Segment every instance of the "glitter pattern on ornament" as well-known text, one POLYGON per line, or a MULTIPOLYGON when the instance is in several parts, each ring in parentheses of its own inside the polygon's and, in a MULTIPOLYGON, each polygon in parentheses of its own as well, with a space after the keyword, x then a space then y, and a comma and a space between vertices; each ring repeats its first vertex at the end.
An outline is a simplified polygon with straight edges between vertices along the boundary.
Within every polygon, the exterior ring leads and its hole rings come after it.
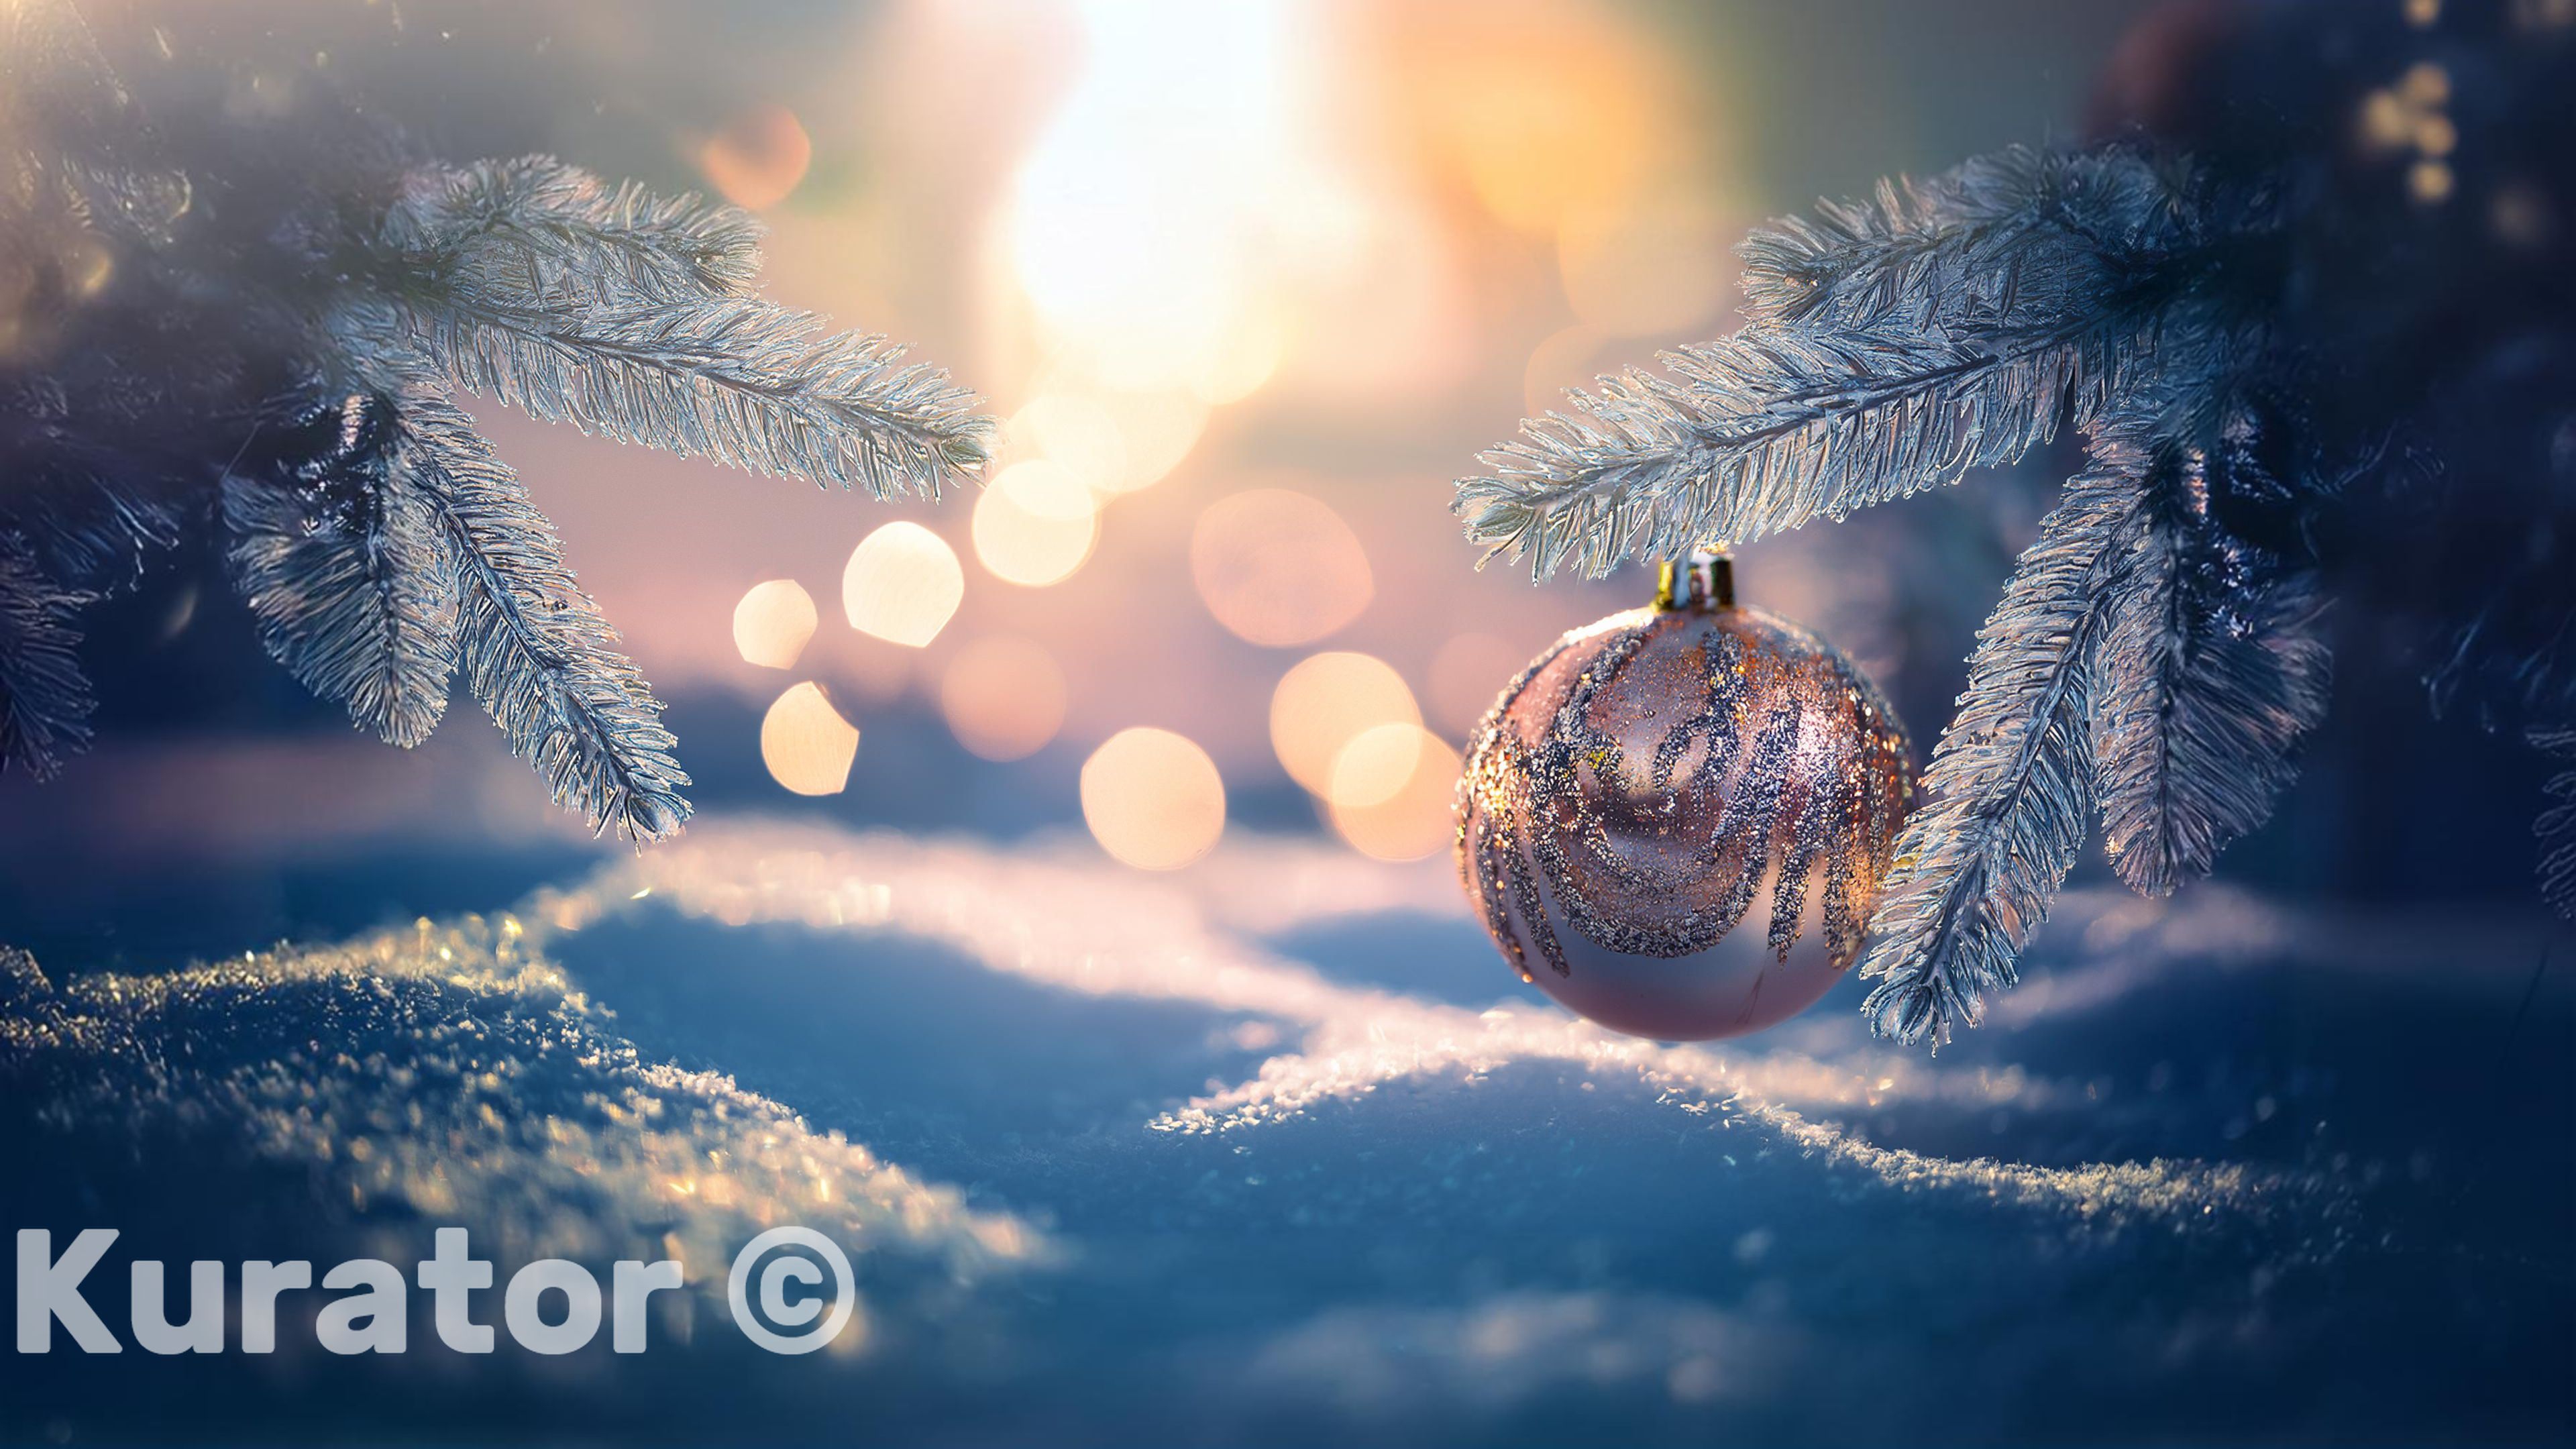
POLYGON ((1462 880, 1505 959, 1553 999, 1604 1026, 1665 1041, 1736 1036, 1780 1022, 1815 1002, 1851 964, 1915 785, 1905 732, 1877 688, 1838 651, 1799 626, 1734 602, 1725 560, 1694 566, 1683 594, 1566 634, 1508 687, 1474 738, 1459 793, 1458 854, 1462 880))

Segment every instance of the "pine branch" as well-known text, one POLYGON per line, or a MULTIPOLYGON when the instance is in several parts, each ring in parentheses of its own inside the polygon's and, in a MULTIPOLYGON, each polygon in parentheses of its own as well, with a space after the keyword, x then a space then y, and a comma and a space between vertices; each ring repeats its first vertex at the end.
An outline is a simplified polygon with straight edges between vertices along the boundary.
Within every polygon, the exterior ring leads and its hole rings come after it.
POLYGON ((1521 438, 1483 455, 1493 474, 1459 482, 1455 504, 1471 538, 1530 561, 1538 577, 1570 565, 1597 577, 1630 556, 1676 556, 1697 545, 1744 542, 1956 481, 1970 468, 2007 463, 2052 437, 2065 410, 2084 425, 2131 384, 2140 359, 2156 350, 2192 269, 2176 262, 2197 239, 2186 225, 2188 182, 2121 148, 2069 155, 2005 151, 1926 184, 1888 183, 1875 204, 1824 206, 1815 220, 1780 222, 1745 244, 1748 326, 1731 338, 1663 355, 1667 376, 1637 371, 1570 395, 1571 410, 1526 423, 1521 438))
POLYGON ((2097 595, 2107 574, 2135 540, 2148 452, 2135 437, 2120 431, 2097 438, 2093 460, 2046 520, 1979 636, 1958 715, 1943 734, 1923 782, 1928 803, 1908 819, 1870 927, 1874 942, 1860 972, 1878 983, 1863 1005, 1877 1033, 1911 1041, 1946 1039, 1955 1024, 1980 1021, 1985 995, 2014 984, 2016 956, 2040 924, 2082 845, 2092 807, 2093 779, 2084 755, 2095 660, 2106 620, 2097 595))
POLYGON ((879 499, 915 492, 935 497, 941 482, 982 464, 989 455, 992 424, 968 411, 975 398, 933 367, 900 365, 902 347, 881 337, 822 333, 820 319, 752 297, 603 309, 574 309, 502 301, 486 291, 404 310, 411 343, 435 357, 456 384, 550 421, 571 421, 588 432, 775 475, 865 488, 879 499))
POLYGON ((2131 339, 2073 329, 1975 347, 1908 332, 1748 331, 1733 338, 1664 355, 1670 378, 1638 372, 1569 398, 1576 411, 1526 423, 1522 438, 1483 456, 1495 475, 1459 482, 1453 510, 1466 516, 1469 536, 1501 553, 1527 554, 1540 578, 1569 565, 1596 577, 1630 557, 1678 556, 1699 545, 1743 542, 1955 482, 1971 468, 2010 462, 2053 436, 2070 395, 2082 422, 2125 383, 2138 347, 2131 339))
POLYGON ((85 748, 91 735, 86 721, 93 706, 92 693, 75 655, 80 636, 69 620, 82 598, 51 583, 22 539, 0 532, 0 772, 13 764, 40 780, 54 777, 68 757, 85 748))
POLYGON ((2248 582, 2206 516, 2207 476, 2198 451, 2175 448, 2155 460, 2149 476, 2152 518, 2138 530, 2137 545, 2106 582, 2100 607, 2107 617, 2089 726, 2107 846, 2115 871, 2140 894, 2163 897, 2183 881, 2208 874, 2218 850, 2268 820, 2279 792, 2296 774, 2289 755, 2298 738, 2321 721, 2327 702, 2329 653, 2311 631, 2317 608, 2309 578, 2296 575, 2264 583, 2248 582))
POLYGON ((670 752, 676 740, 659 722, 661 706, 634 665, 614 647, 617 637, 563 563, 552 528, 440 384, 416 375, 395 391, 397 440, 388 454, 391 468, 423 501, 442 533, 454 566, 458 651, 468 687, 499 724, 512 749, 545 775, 556 802, 581 811, 594 830, 638 840, 660 839, 678 830, 692 811, 677 789, 691 783, 670 752))
POLYGON ((530 412, 628 442, 708 457, 749 470, 865 488, 880 498, 915 492, 936 496, 939 484, 979 466, 990 456, 992 422, 971 412, 975 397, 935 368, 901 363, 902 348, 879 336, 828 333, 821 319, 748 295, 759 229, 744 213, 687 199, 661 200, 631 186, 612 191, 578 170, 542 158, 422 174, 382 228, 392 316, 368 319, 362 331, 432 355, 457 385, 530 412))
POLYGON ((758 270, 762 225, 747 212, 687 194, 666 198, 630 181, 612 187, 589 173, 545 155, 416 171, 384 222, 384 241, 411 271, 433 278, 471 276, 541 301, 598 304, 688 301, 748 293, 758 270))
POLYGON ((1978 158, 1928 181, 1885 179, 1869 202, 1819 202, 1812 216, 1782 219, 1756 231, 1740 246, 1747 320, 1762 325, 1874 329, 1891 324, 1956 332, 2010 325, 2009 318, 2074 317, 2143 282, 2172 254, 2195 243, 2188 202, 2194 186, 2189 174, 2122 145, 2068 153, 2016 146, 1978 158))
MULTIPOLYGON (((300 489, 292 483, 229 473, 224 480, 222 511, 236 539, 229 551, 238 589, 259 621, 263 645, 308 690, 346 705, 354 723, 405 749, 425 741, 443 716, 457 655, 453 567, 439 517, 420 489, 417 463, 405 453, 421 446, 412 435, 397 432, 377 446, 350 450, 331 473, 300 489)), ((349 399, 349 417, 379 417, 391 404, 374 396, 349 399)))
POLYGON ((2545 808, 2535 824, 2535 833, 2540 837, 2542 857, 2538 872, 2543 898, 2562 918, 2576 922, 2576 729, 2532 730, 2527 737, 2532 746, 2568 766, 2550 779, 2543 790, 2555 803, 2545 808))
POLYGON ((173 548, 181 537, 182 515, 175 503, 100 474, 77 474, 52 484, 40 506, 25 510, 16 520, 44 572, 71 591, 90 598, 114 597, 139 585, 154 553, 173 548))

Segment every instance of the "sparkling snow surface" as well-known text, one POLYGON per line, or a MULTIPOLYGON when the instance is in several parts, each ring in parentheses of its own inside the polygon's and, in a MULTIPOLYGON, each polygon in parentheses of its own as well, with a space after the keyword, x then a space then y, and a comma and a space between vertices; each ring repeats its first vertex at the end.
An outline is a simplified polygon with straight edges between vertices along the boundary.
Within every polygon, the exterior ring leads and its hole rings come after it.
POLYGON ((85 1289, 128 1351, 0 1363, 0 1436, 358 1432, 529 1437, 744 1436, 764 1439, 1913 1441, 2014 1436, 2119 1442, 2187 1436, 2543 1440, 2572 1430, 2576 958, 2543 963, 2544 926, 2304 917, 2210 886, 2161 906, 2114 894, 2071 895, 1987 1025, 1935 1056, 1868 1040, 1848 981, 1808 1015, 1749 1042, 1673 1048, 1611 1035, 1565 1016, 1510 979, 1440 865, 1387 869, 1314 844, 1236 840, 1195 871, 1150 878, 1072 844, 1018 850, 770 827, 705 830, 500 912, 156 974, 104 975, 0 956, 1 1203, 9 1226, 124 1233, 85 1289), (312 1342, 313 1293, 286 1298, 276 1355, 154 1358, 131 1345, 129 1260, 425 1258, 436 1226, 464 1226, 504 1277, 530 1259, 683 1258, 691 1291, 658 1299, 650 1352, 458 1356, 440 1347, 418 1292, 405 1356, 338 1359, 312 1342), (753 1350, 728 1322, 723 1269, 742 1240, 781 1222, 814 1226, 851 1248, 862 1306, 833 1352, 787 1359, 753 1350))

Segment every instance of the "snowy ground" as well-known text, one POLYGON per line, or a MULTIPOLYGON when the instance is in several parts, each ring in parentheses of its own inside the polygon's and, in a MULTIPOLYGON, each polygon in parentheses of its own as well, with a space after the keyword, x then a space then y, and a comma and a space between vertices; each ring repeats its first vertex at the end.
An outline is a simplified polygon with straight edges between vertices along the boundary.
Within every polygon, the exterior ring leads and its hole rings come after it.
POLYGON ((1801 1020, 1747 1043, 1673 1049, 1607 1035, 1555 1012, 1508 977, 1438 865, 1389 870, 1307 843, 1242 841, 1180 878, 1138 877, 1073 844, 1013 850, 767 827, 707 831, 495 913, 175 971, 109 975, 18 957, 0 980, 5 1223, 122 1230, 89 1295, 122 1334, 128 1260, 423 1258, 432 1227, 461 1224, 498 1261, 683 1257, 693 1292, 664 1300, 650 1353, 464 1358, 438 1348, 419 1294, 410 1354, 371 1360, 322 1354, 290 1296, 276 1356, 0 1358, 0 1433, 26 1439, 318 1435, 1088 1441, 1799 1441, 2307 1439, 2562 1441, 2576 1428, 2575 956, 2546 965, 2541 923, 2305 917, 2214 887, 2166 905, 2075 893, 1992 1023, 1933 1058, 1868 1042, 1850 982, 1801 1020), (751 1232, 782 1221, 818 1227, 853 1248, 862 1309, 832 1353, 782 1359, 751 1350, 727 1322, 721 1266, 751 1232))

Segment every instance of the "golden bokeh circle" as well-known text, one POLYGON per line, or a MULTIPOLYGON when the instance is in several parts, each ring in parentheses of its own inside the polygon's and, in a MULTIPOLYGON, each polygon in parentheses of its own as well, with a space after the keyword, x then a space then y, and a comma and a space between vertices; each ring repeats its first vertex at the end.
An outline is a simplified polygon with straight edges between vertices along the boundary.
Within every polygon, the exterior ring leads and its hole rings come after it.
POLYGON ((1222 779, 1209 755, 1191 740, 1166 730, 1138 727, 1121 731, 1099 746, 1084 764, 1080 777, 1080 797, 1086 823, 1101 846, 1122 863, 1148 870, 1178 869, 1208 853, 1222 835, 1226 810, 1222 779))
POLYGON ((1299 785, 1318 795, 1329 793, 1335 760, 1353 739, 1373 727, 1386 724, 1419 725, 1421 716, 1411 691, 1394 668, 1370 655, 1344 651, 1314 654, 1289 670, 1273 691, 1269 720, 1272 745, 1284 769, 1299 785))
POLYGON ((1330 506, 1309 496, 1284 489, 1254 489, 1224 498, 1209 506, 1196 522, 1191 543, 1192 574, 1200 596, 1217 620, 1236 635, 1259 646, 1290 647, 1319 640, 1357 619, 1373 598, 1374 584, 1368 558, 1356 534, 1330 506))

